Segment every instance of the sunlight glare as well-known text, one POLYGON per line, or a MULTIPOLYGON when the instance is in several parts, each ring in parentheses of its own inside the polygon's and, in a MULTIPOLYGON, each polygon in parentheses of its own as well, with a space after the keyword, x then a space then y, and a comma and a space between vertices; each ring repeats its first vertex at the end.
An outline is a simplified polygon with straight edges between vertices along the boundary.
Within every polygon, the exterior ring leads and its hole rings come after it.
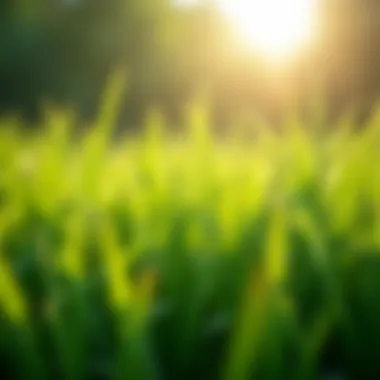
POLYGON ((217 0, 222 11, 233 23, 241 35, 243 40, 259 50, 264 54, 274 56, 288 56, 301 47, 312 35, 314 28, 314 13, 315 0, 217 0))

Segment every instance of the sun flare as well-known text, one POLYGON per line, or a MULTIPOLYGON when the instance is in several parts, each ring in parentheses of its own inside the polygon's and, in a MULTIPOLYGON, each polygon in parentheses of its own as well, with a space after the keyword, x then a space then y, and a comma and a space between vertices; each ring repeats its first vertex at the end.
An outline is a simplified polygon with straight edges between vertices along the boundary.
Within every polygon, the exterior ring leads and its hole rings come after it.
POLYGON ((241 35, 243 40, 267 55, 276 56, 286 56, 298 49, 311 37, 314 29, 314 13, 315 0, 217 0, 222 11, 232 22, 241 35))

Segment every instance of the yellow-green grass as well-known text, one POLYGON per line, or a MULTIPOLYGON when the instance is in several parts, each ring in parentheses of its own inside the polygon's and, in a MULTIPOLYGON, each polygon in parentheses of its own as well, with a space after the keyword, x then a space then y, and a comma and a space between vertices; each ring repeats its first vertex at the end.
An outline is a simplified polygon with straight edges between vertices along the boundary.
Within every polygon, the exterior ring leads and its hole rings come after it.
POLYGON ((52 113, 41 131, 27 135, 13 123, 4 121, 0 133, 0 362, 2 374, 11 379, 211 379, 234 380, 257 379, 323 379, 333 372, 346 379, 378 379, 380 374, 380 119, 376 116, 358 132, 353 132, 349 120, 322 135, 292 119, 279 135, 264 125, 255 124, 255 139, 248 142, 236 132, 218 142, 207 130, 207 120, 200 109, 194 108, 188 119, 188 127, 182 136, 170 139, 159 117, 151 117, 140 136, 111 139, 115 100, 110 97, 94 126, 81 136, 74 137, 68 114, 52 113))

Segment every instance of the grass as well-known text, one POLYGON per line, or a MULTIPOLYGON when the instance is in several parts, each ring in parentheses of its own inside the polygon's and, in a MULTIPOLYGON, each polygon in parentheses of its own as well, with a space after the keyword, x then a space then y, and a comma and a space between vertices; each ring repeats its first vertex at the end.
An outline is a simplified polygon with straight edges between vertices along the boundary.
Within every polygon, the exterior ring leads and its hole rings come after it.
POLYGON ((68 114, 53 113, 41 132, 27 136, 12 123, 0 129, 0 368, 5 379, 142 379, 210 379, 233 380, 260 379, 325 379, 334 374, 343 379, 379 379, 380 370, 380 172, 377 159, 380 146, 380 122, 377 115, 361 132, 352 132, 350 121, 344 122, 322 137, 314 130, 303 128, 293 119, 281 135, 257 124, 256 138, 248 143, 237 133, 218 144, 207 131, 207 119, 200 108, 190 111, 186 139, 171 140, 165 135, 162 120, 151 117, 142 136, 109 142, 117 98, 108 96, 97 123, 80 138, 74 139, 68 114))

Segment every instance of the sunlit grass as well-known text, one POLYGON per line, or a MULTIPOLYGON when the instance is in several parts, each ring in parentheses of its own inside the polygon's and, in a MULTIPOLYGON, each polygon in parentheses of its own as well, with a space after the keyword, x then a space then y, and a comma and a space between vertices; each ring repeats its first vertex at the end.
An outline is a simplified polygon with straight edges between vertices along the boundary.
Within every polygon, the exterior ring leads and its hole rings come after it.
POLYGON ((380 173, 377 160, 380 147, 380 126, 378 116, 360 132, 348 132, 342 127, 323 136, 293 121, 280 136, 267 128, 259 130, 256 139, 248 143, 243 137, 217 142, 207 129, 207 120, 201 106, 190 109, 188 128, 181 139, 170 139, 159 116, 153 113, 140 137, 110 140, 117 103, 110 95, 97 124, 80 138, 70 132, 72 121, 67 114, 53 113, 42 132, 26 137, 13 123, 0 130, 0 365, 6 378, 39 379, 195 379, 320 379, 334 372, 346 378, 379 378, 380 366, 377 359, 380 352, 380 173))

